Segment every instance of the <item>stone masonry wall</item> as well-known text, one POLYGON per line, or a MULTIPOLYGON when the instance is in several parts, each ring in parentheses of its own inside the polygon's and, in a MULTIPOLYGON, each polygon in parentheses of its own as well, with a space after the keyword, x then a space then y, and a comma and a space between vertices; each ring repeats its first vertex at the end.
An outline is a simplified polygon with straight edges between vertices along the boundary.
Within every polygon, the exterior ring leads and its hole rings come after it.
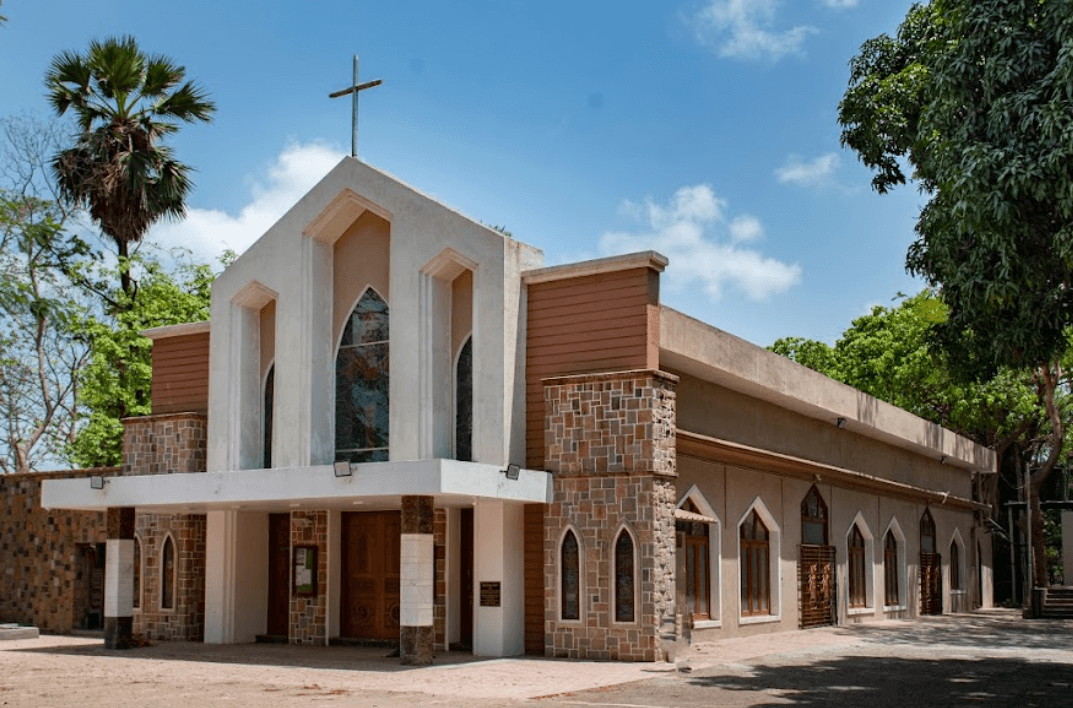
POLYGON ((206 516, 197 514, 137 514, 135 535, 140 547, 140 565, 141 581, 134 616, 134 632, 154 640, 167 640, 171 639, 200 641, 204 635, 205 596, 206 516), (164 541, 169 534, 175 545, 176 574, 174 606, 171 610, 162 608, 162 557, 164 541))
POLYGON ((317 547, 317 595, 310 597, 299 597, 292 592, 290 603, 290 631, 289 635, 291 644, 326 645, 327 631, 327 617, 328 551, 327 547, 328 531, 328 512, 323 510, 316 511, 292 511, 291 516, 291 539, 292 559, 296 546, 311 545, 317 547))
POLYGON ((207 458, 207 416, 199 413, 176 413, 122 419, 124 428, 123 451, 123 475, 150 475, 174 473, 193 473, 206 471, 207 458))
POLYGON ((545 379, 545 464, 553 476, 553 502, 547 507, 544 524, 545 588, 545 655, 562 657, 648 661, 661 660, 660 625, 675 616, 675 391, 676 377, 656 371, 632 371, 545 379), (634 622, 615 622, 613 605, 614 543, 621 528, 629 527, 637 543, 634 585, 638 590, 634 622), (576 531, 581 548, 579 620, 560 620, 559 542, 568 527, 576 531))
POLYGON ((447 517, 445 509, 437 508, 434 512, 433 526, 434 546, 434 565, 435 563, 433 616, 434 624, 434 648, 445 651, 448 647, 446 636, 447 602, 446 583, 446 537, 447 517))
POLYGON ((41 509, 41 480, 53 478, 87 478, 92 475, 115 476, 120 468, 94 469, 24 474, 0 475, 0 622, 15 622, 33 625, 46 632, 65 633, 82 626, 86 618, 76 611, 76 605, 84 607, 89 581, 79 564, 79 547, 85 544, 103 544, 107 537, 104 513, 41 509))

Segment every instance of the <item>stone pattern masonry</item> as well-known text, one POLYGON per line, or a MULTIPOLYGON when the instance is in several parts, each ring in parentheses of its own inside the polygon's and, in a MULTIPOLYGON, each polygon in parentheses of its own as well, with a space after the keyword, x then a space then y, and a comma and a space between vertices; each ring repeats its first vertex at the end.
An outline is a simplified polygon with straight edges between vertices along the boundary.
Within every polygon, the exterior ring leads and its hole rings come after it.
POLYGON ((134 632, 154 640, 180 640, 201 641, 203 637, 205 612, 205 582, 206 516, 202 514, 137 514, 135 535, 140 551, 140 567, 135 567, 135 573, 140 573, 139 591, 134 612, 134 632), (169 537, 174 541, 176 555, 174 605, 171 609, 161 607, 163 575, 162 558, 164 540, 169 537))
POLYGON ((291 541, 292 555, 296 546, 314 546, 317 552, 316 583, 316 593, 312 596, 298 596, 292 592, 290 603, 290 623, 289 642, 293 644, 314 645, 327 645, 328 533, 328 512, 325 510, 291 511, 291 541))
POLYGON ((551 378, 545 380, 545 464, 553 476, 553 501, 546 509, 544 525, 545 586, 545 655, 558 657, 647 661, 663 660, 660 627, 675 617, 675 410, 677 377, 656 370, 645 370, 551 378), (638 591, 634 622, 614 621, 613 589, 615 540, 624 527, 631 531, 637 543, 634 583, 638 591), (580 545, 580 619, 560 620, 559 544, 568 527, 576 532, 580 545))
POLYGON ((123 452, 123 475, 146 475, 205 472, 207 461, 207 416, 199 413, 174 413, 122 419, 124 427, 123 452))

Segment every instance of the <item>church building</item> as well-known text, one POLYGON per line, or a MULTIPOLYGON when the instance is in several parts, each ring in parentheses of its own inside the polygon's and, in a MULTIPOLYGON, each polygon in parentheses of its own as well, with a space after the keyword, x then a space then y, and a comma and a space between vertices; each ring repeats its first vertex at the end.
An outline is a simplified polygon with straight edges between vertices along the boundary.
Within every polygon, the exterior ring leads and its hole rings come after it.
POLYGON ((315 645, 357 640, 398 644, 403 663, 422 664, 451 647, 489 658, 534 653, 557 657, 663 661, 680 635, 709 639, 974 609, 991 605, 991 543, 974 490, 981 475, 995 474, 995 454, 973 442, 661 304, 661 273, 674 263, 651 251, 545 268, 541 251, 478 223, 355 158, 346 158, 213 282, 210 321, 149 330, 153 345, 153 415, 125 420, 123 468, 74 476, 46 475, 39 483, 41 513, 100 512, 103 623, 108 646, 123 647, 133 634, 227 644, 270 640, 315 645))

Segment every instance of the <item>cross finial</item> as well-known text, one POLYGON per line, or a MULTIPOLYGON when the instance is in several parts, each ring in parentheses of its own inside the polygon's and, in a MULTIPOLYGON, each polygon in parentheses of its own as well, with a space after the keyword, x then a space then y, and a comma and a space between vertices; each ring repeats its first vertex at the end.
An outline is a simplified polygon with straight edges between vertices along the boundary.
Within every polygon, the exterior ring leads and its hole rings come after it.
POLYGON ((358 99, 360 91, 380 85, 382 81, 378 79, 363 84, 359 83, 359 62, 358 55, 355 54, 353 58, 353 84, 348 88, 328 94, 330 99, 343 96, 348 94, 352 94, 352 156, 356 158, 358 154, 357 150, 358 138, 358 99))

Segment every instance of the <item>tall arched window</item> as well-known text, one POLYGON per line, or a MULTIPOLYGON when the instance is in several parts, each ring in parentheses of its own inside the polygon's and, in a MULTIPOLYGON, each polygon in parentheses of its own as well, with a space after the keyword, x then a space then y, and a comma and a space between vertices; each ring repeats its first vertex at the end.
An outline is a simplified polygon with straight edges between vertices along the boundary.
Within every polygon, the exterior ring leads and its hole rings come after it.
POLYGON ((828 546, 828 518, 827 508, 817 487, 813 485, 803 500, 801 506, 802 544, 828 546))
POLYGON ((621 529, 614 546, 615 580, 615 595, 614 599, 615 613, 615 622, 633 622, 635 618, 635 610, 634 606, 635 588, 634 543, 632 537, 626 529, 621 529))
POLYGON ((133 549, 133 589, 132 606, 136 609, 140 608, 141 586, 141 544, 139 538, 135 535, 133 549))
POLYGON ((890 606, 900 605, 898 557, 898 547, 897 540, 892 530, 888 530, 884 540, 884 567, 885 589, 885 605, 890 606))
POLYGON ((754 508, 740 526, 740 540, 741 556, 740 561, 741 607, 743 616, 770 614, 769 531, 754 508))
POLYGON ((961 583, 962 579, 961 567, 960 549, 956 540, 951 541, 949 554, 950 572, 950 587, 952 591, 959 591, 963 589, 961 583))
POLYGON ((460 350, 456 367, 455 458, 461 461, 472 461, 473 395, 473 366, 472 337, 469 337, 460 350))
POLYGON ((389 326, 388 304, 371 288, 366 290, 347 320, 336 361, 336 461, 347 460, 353 462, 388 461, 389 407, 389 326))
POLYGON ((929 510, 926 509, 920 520, 920 535, 921 553, 931 554, 936 553, 936 534, 934 521, 929 510))
POLYGON ((165 537, 162 549, 161 562, 161 609, 175 609, 175 552, 174 543, 170 535, 165 537))
POLYGON ((866 570, 865 555, 865 540, 858 526, 854 524, 849 537, 848 549, 849 599, 849 606, 853 608, 866 607, 867 584, 865 574, 866 570))
POLYGON ((580 620, 580 551, 577 537, 572 530, 568 530, 562 540, 560 552, 560 606, 561 620, 580 620))
POLYGON ((263 410, 264 424, 264 441, 263 445, 264 455, 264 469, 272 468, 272 449, 274 398, 274 363, 269 369, 265 382, 264 391, 264 406, 263 410))
MULTIPOLYGON (((694 620, 708 620, 710 616, 710 570, 709 566, 710 548, 709 524, 694 520, 677 519, 676 528, 678 544, 685 557, 685 591, 686 609, 690 611, 694 620)), ((702 515, 691 499, 687 499, 679 508, 686 512, 698 516, 702 515)))

